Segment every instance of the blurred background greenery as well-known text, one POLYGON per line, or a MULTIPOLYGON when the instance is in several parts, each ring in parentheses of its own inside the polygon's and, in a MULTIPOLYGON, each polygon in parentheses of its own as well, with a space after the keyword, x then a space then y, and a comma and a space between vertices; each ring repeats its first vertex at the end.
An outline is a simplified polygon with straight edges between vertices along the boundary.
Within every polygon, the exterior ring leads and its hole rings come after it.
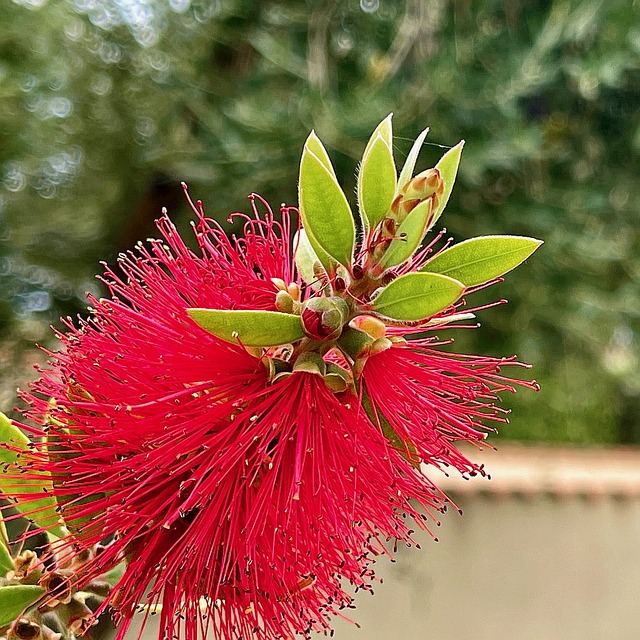
POLYGON ((32 363, 43 358, 32 342, 56 348, 49 324, 60 326, 58 317, 85 312, 85 291, 100 292, 98 261, 113 262, 118 253, 154 233, 153 221, 164 205, 184 227, 190 218, 178 183, 184 179, 212 215, 224 220, 231 211, 247 209, 246 194, 256 190, 274 203, 295 204, 299 154, 308 131, 314 127, 328 148, 347 193, 353 192, 355 167, 372 128, 393 110, 399 164, 422 127, 432 127, 418 167, 433 166, 446 147, 467 140, 456 188, 442 222, 457 240, 487 232, 532 235, 546 240, 542 250, 478 302, 504 297, 511 303, 483 313, 481 330, 458 333, 456 348, 497 355, 516 353, 531 364, 543 390, 506 399, 514 408, 512 423, 502 431, 509 438, 573 442, 640 442, 640 284, 640 3, 627 0, 272 0, 5 0, 0 6, 0 405, 6 410, 15 404, 15 388, 33 377, 32 363))

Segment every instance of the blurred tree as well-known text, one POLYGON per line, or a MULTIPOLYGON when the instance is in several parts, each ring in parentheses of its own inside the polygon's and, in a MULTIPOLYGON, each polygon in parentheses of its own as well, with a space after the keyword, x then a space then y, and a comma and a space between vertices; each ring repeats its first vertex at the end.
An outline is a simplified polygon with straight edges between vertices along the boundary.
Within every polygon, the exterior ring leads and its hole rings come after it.
POLYGON ((421 166, 433 165, 445 147, 467 139, 457 186, 443 221, 456 239, 488 232, 541 236, 547 243, 535 257, 487 295, 508 297, 512 304, 484 313, 482 331, 463 332, 454 348, 496 353, 515 352, 533 364, 543 390, 537 395, 522 393, 515 397, 516 419, 504 432, 508 437, 585 442, 640 442, 639 304, 640 234, 638 230, 640 127, 640 8, 623 0, 478 1, 366 0, 276 1, 220 0, 15 0, 1 4, 0 61, 0 221, 0 352, 4 382, 0 394, 3 407, 11 404, 15 385, 30 377, 26 364, 34 359, 33 339, 52 346, 47 327, 61 314, 82 312, 84 291, 99 288, 91 278, 99 259, 108 259, 154 232, 152 222, 164 203, 184 222, 188 219, 178 185, 183 179, 219 219, 245 206, 245 195, 256 190, 274 203, 295 203, 298 155, 309 128, 315 128, 329 147, 346 190, 353 190, 355 166, 372 127, 393 110, 400 160, 418 131, 428 124, 432 129, 421 166))

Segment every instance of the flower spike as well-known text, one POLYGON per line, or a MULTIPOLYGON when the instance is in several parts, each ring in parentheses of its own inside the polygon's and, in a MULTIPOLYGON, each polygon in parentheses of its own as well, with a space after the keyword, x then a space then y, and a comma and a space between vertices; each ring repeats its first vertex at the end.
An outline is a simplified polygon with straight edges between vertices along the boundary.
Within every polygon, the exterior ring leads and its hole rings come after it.
POLYGON ((90 296, 91 314, 57 333, 62 345, 23 397, 24 424, 0 418, 1 490, 35 526, 27 535, 48 532, 51 542, 40 556, 28 550, 14 558, 1 535, 0 627, 55 638, 42 621, 41 610, 56 617, 69 634, 85 633, 103 611, 112 610, 121 640, 138 612, 159 614, 160 638, 234 640, 257 637, 272 640, 330 632, 333 618, 352 603, 351 589, 372 589, 374 559, 401 542, 412 544, 415 527, 427 529, 451 503, 424 473, 426 465, 470 476, 486 472, 457 447, 460 441, 478 444, 507 419, 498 394, 538 385, 507 375, 521 364, 514 359, 457 354, 445 349, 433 331, 471 320, 480 309, 465 307, 476 286, 493 284, 538 249, 538 240, 508 236, 477 238, 435 251, 442 234, 420 250, 425 234, 441 215, 455 181, 462 143, 450 150, 436 166, 412 177, 426 129, 413 147, 398 180, 393 158, 390 115, 375 130, 361 162, 357 198, 365 232, 358 246, 351 209, 322 143, 312 131, 302 151, 299 186, 301 229, 290 222, 296 208, 283 206, 278 218, 257 194, 250 195, 251 214, 233 214, 243 222, 243 235, 229 238, 220 224, 206 217, 201 202, 192 203, 197 250, 190 249, 165 212, 157 223, 160 239, 141 243, 101 276, 110 294, 101 300, 90 296), (91 612, 83 600, 91 592, 101 604, 91 612))

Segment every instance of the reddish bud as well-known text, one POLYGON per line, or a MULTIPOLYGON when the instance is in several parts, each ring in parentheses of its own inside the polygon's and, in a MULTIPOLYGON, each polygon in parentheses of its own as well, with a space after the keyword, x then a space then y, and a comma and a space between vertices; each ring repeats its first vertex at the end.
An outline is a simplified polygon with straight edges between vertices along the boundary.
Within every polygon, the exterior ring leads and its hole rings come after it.
POLYGON ((332 340, 338 338, 347 319, 348 315, 348 308, 345 301, 339 298, 322 298, 318 297, 307 300, 304 305, 302 313, 302 320, 303 328, 307 336, 316 340, 332 340))

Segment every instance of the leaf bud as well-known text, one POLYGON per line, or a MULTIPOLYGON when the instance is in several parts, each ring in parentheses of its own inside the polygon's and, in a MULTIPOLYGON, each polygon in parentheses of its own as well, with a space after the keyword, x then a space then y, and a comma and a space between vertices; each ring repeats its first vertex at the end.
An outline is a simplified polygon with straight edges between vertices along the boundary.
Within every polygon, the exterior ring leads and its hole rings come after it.
POLYGON ((396 222, 399 223, 403 222, 407 215, 419 204, 428 200, 431 202, 431 210, 436 212, 445 189, 445 185, 440 172, 437 168, 431 168, 414 177, 401 187, 398 194, 391 205, 391 211, 396 222))

